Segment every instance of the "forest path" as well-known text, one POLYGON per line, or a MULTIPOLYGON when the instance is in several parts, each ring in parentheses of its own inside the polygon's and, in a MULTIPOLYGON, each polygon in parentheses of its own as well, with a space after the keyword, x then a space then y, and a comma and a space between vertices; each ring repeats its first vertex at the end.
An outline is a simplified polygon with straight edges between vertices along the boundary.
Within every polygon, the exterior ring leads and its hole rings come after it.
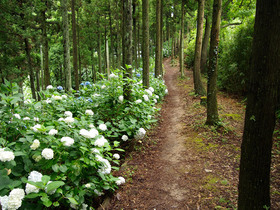
POLYGON ((189 103, 186 99, 186 92, 183 86, 179 84, 179 72, 178 67, 171 66, 171 60, 167 58, 164 62, 166 73, 164 77, 169 93, 165 98, 161 113, 161 119, 157 130, 148 135, 149 141, 149 150, 141 151, 141 157, 135 157, 131 160, 127 160, 121 170, 132 175, 132 181, 128 181, 121 191, 118 192, 110 209, 189 209, 190 204, 197 206, 195 201, 191 201, 196 196, 199 201, 199 194, 196 189, 197 187, 197 182, 200 178, 199 174, 194 176, 190 171, 197 171, 201 166, 200 161, 196 161, 197 157, 194 153, 193 148, 188 146, 186 141, 189 135, 193 135, 193 131, 189 133, 186 129, 184 121, 185 115, 189 103))
MULTIPOLYGON (((206 108, 200 104, 200 98, 195 96, 193 92, 193 86, 192 71, 185 71, 185 79, 180 79, 179 66, 171 63, 171 59, 164 60, 164 65, 166 72, 164 78, 169 91, 163 103, 158 124, 149 132, 144 140, 135 143, 133 151, 129 153, 120 169, 114 176, 124 176, 127 182, 115 192, 110 204, 106 209, 120 210, 137 209, 165 210, 174 209, 184 210, 193 209, 237 209, 237 192, 241 142, 244 123, 245 107, 242 101, 222 92, 217 94, 219 115, 223 127, 209 127, 204 125, 206 120, 206 108)), ((273 150, 271 188, 271 209, 280 209, 280 198, 279 194, 280 184, 280 151, 276 143, 273 150)))

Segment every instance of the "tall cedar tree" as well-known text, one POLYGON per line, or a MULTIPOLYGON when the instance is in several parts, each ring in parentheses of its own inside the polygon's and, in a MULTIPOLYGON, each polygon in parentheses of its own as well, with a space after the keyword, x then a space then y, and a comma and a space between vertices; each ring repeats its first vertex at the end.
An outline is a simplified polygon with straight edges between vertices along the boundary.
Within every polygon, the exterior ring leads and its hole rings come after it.
POLYGON ((67 0, 63 0, 61 1, 62 17, 62 22, 63 38, 64 56, 64 65, 66 80, 66 91, 70 91, 72 86, 71 79, 70 59, 70 55, 69 38, 69 32, 68 15, 68 11, 67 6, 68 8, 67 0))
POLYGON ((143 86, 146 88, 150 87, 149 86, 149 0, 143 0, 142 3, 142 14, 143 34, 142 48, 143 66, 143 86))
POLYGON ((211 30, 211 19, 210 14, 207 14, 205 17, 206 20, 205 25, 204 35, 202 45, 201 58, 201 62, 200 66, 201 72, 202 74, 206 72, 207 66, 208 46, 209 42, 209 41, 211 30))
POLYGON ((124 80, 125 80, 123 88, 124 90, 124 98, 129 101, 130 100, 131 90, 131 85, 129 81, 127 79, 131 78, 132 76, 132 26, 132 0, 124 0, 122 1, 123 5, 123 43, 123 61, 122 65, 125 70, 124 75, 124 80))
POLYGON ((270 170, 271 160, 272 138, 275 125, 275 117, 277 98, 279 99, 280 69, 280 17, 279 13, 280 9, 280 1, 276 0, 257 0, 253 42, 252 53, 252 63, 249 75, 249 82, 243 139, 241 149, 241 156, 239 182, 239 186, 238 209, 242 210, 253 209, 264 209, 265 206, 270 208, 270 170))
POLYGON ((78 64, 78 59, 77 44, 77 40, 76 25, 75 8, 76 2, 75 0, 71 0, 72 19, 72 30, 73 48, 73 62, 74 74, 75 86, 75 90, 78 90, 79 88, 79 81, 78 64))
POLYGON ((212 27, 211 30, 211 37, 209 53, 209 63, 207 71, 208 78, 207 83, 207 117, 206 124, 210 125, 214 125, 218 123, 219 119, 217 105, 217 73, 218 57, 219 35, 220 29, 222 4, 222 0, 214 0, 213 5, 212 27))
POLYGON ((161 57, 161 34, 162 36, 161 29, 161 7, 162 1, 160 0, 156 0, 156 41, 155 64, 155 75, 156 79, 160 74, 161 70, 161 64, 162 66, 160 55, 161 57))
POLYGON ((201 78, 200 66, 201 56, 202 43, 203 33, 203 24, 204 12, 204 8, 205 0, 198 0, 198 4, 197 23, 197 31, 196 38, 195 51, 194 70, 193 68, 194 85, 195 93, 199 95, 205 95, 206 93, 205 89, 203 86, 201 78))
POLYGON ((184 40, 184 23, 185 9, 184 11, 185 4, 185 0, 182 0, 181 9, 181 25, 180 42, 180 69, 181 77, 185 76, 184 75, 184 44, 183 46, 184 40))

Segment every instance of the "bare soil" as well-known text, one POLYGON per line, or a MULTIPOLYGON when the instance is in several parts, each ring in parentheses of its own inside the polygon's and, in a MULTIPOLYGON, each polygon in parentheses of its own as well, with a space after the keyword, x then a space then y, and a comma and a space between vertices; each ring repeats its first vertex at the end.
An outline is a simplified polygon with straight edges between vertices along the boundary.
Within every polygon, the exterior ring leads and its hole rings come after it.
MULTIPOLYGON (((237 205, 237 192, 241 143, 245 110, 245 106, 240 100, 223 93, 218 94, 219 113, 222 123, 221 128, 204 126, 206 118, 206 108, 200 104, 200 98, 193 94, 192 71, 186 71, 184 80, 179 77, 179 67, 175 64, 171 64, 171 60, 167 58, 164 62, 166 73, 164 78, 169 91, 162 106, 158 125, 149 132, 145 140, 137 142, 134 147, 134 151, 130 152, 120 170, 114 175, 120 175, 126 177, 126 184, 116 191, 107 209, 235 209, 237 205)), ((280 148, 279 138, 278 141, 279 145, 275 144, 273 151, 272 178, 272 209, 280 209, 280 148)))

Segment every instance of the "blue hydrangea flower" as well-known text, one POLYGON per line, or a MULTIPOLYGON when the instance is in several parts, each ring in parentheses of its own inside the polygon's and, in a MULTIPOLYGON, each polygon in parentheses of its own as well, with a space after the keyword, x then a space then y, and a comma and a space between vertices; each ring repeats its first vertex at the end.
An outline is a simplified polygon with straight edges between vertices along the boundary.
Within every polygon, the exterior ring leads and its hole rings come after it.
POLYGON ((137 77, 141 77, 141 74, 137 73, 136 76, 137 77))
POLYGON ((94 101, 90 98, 87 100, 92 103, 94 101))
POLYGON ((80 86, 84 86, 84 83, 81 83, 80 86))
POLYGON ((90 83, 91 82, 87 81, 85 83, 86 87, 88 85, 90 85, 90 83))
POLYGON ((61 90, 62 92, 63 88, 62 86, 58 86, 57 88, 60 92, 61 90))

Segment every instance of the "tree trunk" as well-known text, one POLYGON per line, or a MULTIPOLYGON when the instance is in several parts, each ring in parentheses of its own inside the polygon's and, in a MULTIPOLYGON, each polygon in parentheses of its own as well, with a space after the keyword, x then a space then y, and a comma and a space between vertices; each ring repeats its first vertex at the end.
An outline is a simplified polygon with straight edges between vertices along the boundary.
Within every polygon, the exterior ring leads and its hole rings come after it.
POLYGON ((36 70, 36 84, 37 98, 39 102, 41 99, 40 94, 39 96, 40 88, 40 68, 39 68, 37 69, 36 70))
POLYGON ((155 76, 156 78, 160 75, 161 71, 161 57, 160 59, 161 54, 160 49, 161 51, 161 34, 162 36, 161 29, 161 8, 162 1, 160 0, 156 0, 156 44, 155 61, 155 76))
POLYGON ((142 32, 143 30, 142 35, 142 49, 143 67, 143 84, 144 88, 148 88, 149 86, 149 0, 143 0, 142 3, 142 25, 143 23, 142 32))
POLYGON ((79 65, 78 69, 79 69, 78 73, 79 77, 79 85, 81 82, 81 74, 82 76, 81 68, 82 64, 81 61, 81 57, 80 42, 80 34, 79 19, 79 9, 77 9, 77 31, 78 41, 77 39, 78 47, 78 61, 79 65))
POLYGON ((25 48, 27 58, 28 66, 30 77, 30 85, 32 94, 32 98, 36 100, 36 95, 35 86, 34 82, 35 82, 34 78, 34 74, 32 64, 30 52, 30 46, 27 38, 24 38, 25 48))
POLYGON ((106 35, 105 37, 105 42, 106 56, 106 60, 107 74, 108 79, 109 78, 110 70, 110 61, 109 52, 108 39, 106 35))
POLYGON ((78 65, 78 61, 77 46, 76 25, 75 8, 75 0, 71 0, 72 19, 72 30, 73 48, 73 66, 74 70, 75 86, 75 90, 78 90, 79 88, 79 82, 78 65))
POLYGON ((195 93, 199 95, 205 95, 206 93, 205 89, 203 86, 201 78, 200 66, 201 56, 202 41, 203 33, 203 26, 204 10, 204 6, 205 0, 198 0, 198 4, 197 23, 197 30, 196 39, 195 52, 194 67, 193 71, 194 85, 195 93))
POLYGON ((249 82, 243 139, 241 149, 241 159, 240 163, 238 209, 242 210, 249 209, 264 209, 265 206, 270 208, 270 173, 272 141, 272 137, 275 125, 275 116, 277 101, 277 97, 279 100, 280 68, 280 18, 279 14, 280 8, 280 2, 276 0, 257 0, 254 33, 252 52, 252 63, 249 74, 249 82))
POLYGON ((44 68, 43 53, 43 49, 41 48, 43 48, 41 44, 40 46, 40 55, 41 59, 40 57, 41 61, 41 85, 42 91, 44 88, 44 68))
POLYGON ((45 89, 49 84, 50 86, 50 78, 49 65, 48 48, 47 28, 46 24, 46 20, 45 11, 42 11, 42 33, 43 51, 43 56, 44 74, 44 85, 45 89))
POLYGON ((207 87, 207 117, 206 124, 210 125, 214 125, 218 123, 219 121, 218 111, 217 106, 217 96, 216 98, 217 92, 217 79, 218 57, 219 35, 220 29, 222 4, 222 0, 214 0, 213 7, 213 15, 212 20, 211 37, 209 55, 209 63, 207 71, 208 76, 207 87))
POLYGON ((184 8, 185 4, 185 0, 182 0, 181 9, 181 25, 180 42, 180 54, 179 58, 180 62, 180 71, 181 77, 184 77, 184 18, 185 12, 184 8))
POLYGON ((133 58, 134 64, 135 66, 139 65, 137 63, 137 44, 138 46, 137 37, 137 18, 136 9, 137 5, 136 1, 138 0, 133 0, 132 7, 133 5, 133 16, 132 14, 133 18, 133 58))
POLYGON ((123 61, 122 65, 125 70, 124 75, 124 87, 123 85, 124 93, 124 98, 129 101, 130 101, 131 97, 131 82, 127 82, 127 78, 132 78, 132 0, 123 0, 123 44, 122 42, 123 48, 123 61))
POLYGON ((100 27, 99 18, 97 22, 98 28, 98 65, 99 69, 98 70, 100 74, 103 72, 102 69, 102 62, 101 47, 101 36, 100 27))
POLYGON ((201 55, 201 63, 200 65, 201 73, 205 73, 206 71, 207 65, 207 61, 208 47, 209 41, 211 30, 211 24, 210 26, 211 20, 209 14, 207 17, 206 15, 205 31, 203 39, 201 55))
POLYGON ((62 22, 63 38, 64 56, 64 65, 66 81, 66 91, 70 91, 72 87, 71 78, 70 58, 69 37, 69 33, 68 18, 67 0, 63 0, 61 1, 62 17, 62 22))

